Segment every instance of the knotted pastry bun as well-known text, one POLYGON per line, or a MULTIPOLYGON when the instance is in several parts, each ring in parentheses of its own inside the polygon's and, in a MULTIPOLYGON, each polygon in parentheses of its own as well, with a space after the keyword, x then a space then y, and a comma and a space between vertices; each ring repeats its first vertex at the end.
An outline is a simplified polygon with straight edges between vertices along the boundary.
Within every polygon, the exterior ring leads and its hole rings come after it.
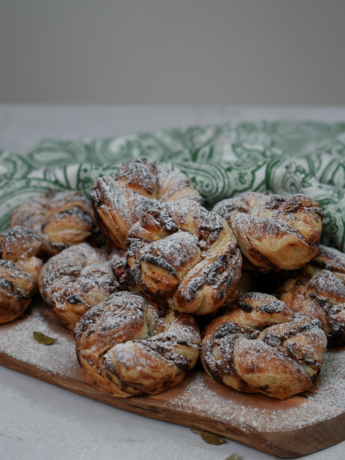
POLYGON ((160 310, 157 304, 138 295, 127 292, 120 292, 112 295, 101 304, 89 310, 75 327, 76 350, 78 359, 85 380, 94 387, 102 392, 116 396, 123 397, 146 394, 158 394, 178 384, 184 377, 187 371, 194 367, 199 357, 200 335, 196 321, 192 316, 170 310, 160 310))
POLYGON ((322 226, 322 218, 323 214, 319 204, 314 200, 302 195, 293 195, 286 197, 278 195, 266 195, 253 192, 249 192, 233 198, 224 200, 216 205, 213 210, 224 218, 229 224, 237 239, 242 254, 256 267, 264 271, 269 269, 280 270, 291 270, 301 268, 313 258, 318 252, 322 226))
POLYGON ((128 263, 133 277, 139 289, 146 295, 158 301, 167 303, 171 309, 198 315, 208 314, 223 305, 230 296, 240 278, 241 270, 241 257, 235 237, 226 222, 217 214, 209 212, 192 200, 179 200, 162 205, 161 207, 144 213, 139 222, 132 227, 128 236, 128 263))
POLYGON ((84 243, 68 248, 52 258, 44 265, 39 277, 39 290, 44 300, 48 305, 52 306, 55 314, 66 327, 73 330, 75 325, 86 312, 92 307, 99 304, 109 296, 120 289, 121 287, 113 271, 106 252, 92 247, 88 243, 84 243))
POLYGON ((345 344, 345 255, 335 249, 320 246, 320 250, 316 257, 302 269, 294 273, 287 279, 278 293, 279 298, 287 304, 292 311, 299 312, 320 320, 323 328, 327 335, 329 345, 339 346, 345 344))
POLYGON ((40 196, 22 204, 13 214, 11 221, 11 227, 20 225, 30 229, 40 236, 42 243, 42 252, 45 257, 51 257, 67 247, 81 243, 89 239, 96 230, 93 214, 93 210, 87 199, 83 196, 81 192, 74 191, 70 191, 58 193, 49 190, 40 196))
POLYGON ((168 202, 180 199, 190 199, 202 204, 202 198, 184 174, 178 171, 172 171, 169 165, 158 162, 149 163, 145 158, 139 158, 128 163, 124 163, 117 172, 115 179, 108 177, 100 178, 90 192, 90 197, 99 225, 111 244, 125 251, 128 231, 140 218, 143 213, 154 208, 160 202, 168 202))
POLYGON ((31 302, 33 296, 37 290, 37 281, 38 275, 42 267, 42 261, 36 257, 41 252, 41 242, 39 237, 27 228, 16 226, 0 233, 0 250, 1 254, 0 267, 0 324, 6 323, 17 318, 24 312, 31 302))
POLYGON ((266 294, 250 293, 230 305, 226 313, 209 324, 202 342, 201 357, 202 363, 206 371, 213 379, 239 391, 250 393, 261 393, 274 398, 283 399, 306 390, 312 386, 323 362, 327 341, 319 321, 302 315, 294 315, 284 302, 278 300, 274 297, 266 294))

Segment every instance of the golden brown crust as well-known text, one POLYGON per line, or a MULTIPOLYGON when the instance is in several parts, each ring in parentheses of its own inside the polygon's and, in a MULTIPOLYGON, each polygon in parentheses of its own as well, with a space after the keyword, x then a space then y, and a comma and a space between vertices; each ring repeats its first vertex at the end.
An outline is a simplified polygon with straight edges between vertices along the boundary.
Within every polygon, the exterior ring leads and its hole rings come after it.
POLYGON ((279 301, 275 297, 264 294, 250 293, 230 305, 228 311, 222 316, 214 320, 206 329, 202 343, 201 356, 202 364, 211 377, 220 382, 237 390, 250 393, 262 393, 272 398, 283 399, 306 390, 313 384, 322 364, 327 342, 325 335, 318 320, 314 320, 302 315, 294 315, 284 302, 279 301))
POLYGON ((241 257, 236 240, 226 222, 219 216, 206 210, 195 202, 190 200, 179 200, 162 205, 154 210, 143 214, 140 221, 131 228, 128 237, 128 263, 131 269, 132 275, 139 289, 146 295, 158 301, 165 302, 172 308, 179 311, 201 315, 207 314, 217 309, 227 301, 239 280, 241 271, 241 257))
POLYGON ((318 318, 321 322, 323 328, 327 335, 329 345, 341 346, 345 344, 345 255, 335 249, 320 246, 320 251, 312 261, 300 270, 294 273, 291 277, 287 279, 277 293, 280 299, 284 301, 294 312, 300 312, 314 318, 318 318))
POLYGON ((108 260, 108 256, 104 251, 93 248, 85 242, 81 244, 73 246, 64 250, 59 254, 51 258, 44 266, 39 277, 39 290, 45 302, 53 307, 55 314, 66 327, 73 330, 75 325, 80 319, 82 315, 92 307, 104 301, 107 297, 120 289, 120 285, 112 269, 111 264, 108 260))
POLYGON ((57 254, 62 250, 70 246, 81 243, 91 238, 97 231, 94 220, 92 207, 81 192, 72 191, 57 193, 51 191, 47 191, 42 195, 22 204, 14 213, 11 220, 11 226, 20 225, 30 229, 40 236, 42 243, 42 255, 46 258, 57 254))
POLYGON ((291 270, 300 268, 310 261, 318 252, 322 226, 322 218, 323 214, 319 204, 314 200, 302 195, 293 195, 286 197, 249 192, 234 198, 221 201, 212 209, 227 221, 232 229, 238 241, 242 254, 256 267, 262 270, 277 269, 291 270))
POLYGON ((15 319, 21 315, 31 303, 32 297, 37 290, 38 282, 38 275, 42 267, 42 261, 36 257, 41 252, 41 242, 39 237, 27 228, 17 226, 0 233, 0 251, 1 255, 0 266, 0 324, 6 323, 15 319))
POLYGON ((126 292, 120 292, 111 296, 101 304, 88 311, 81 319, 75 328, 76 350, 81 369, 86 381, 97 389, 105 393, 121 397, 144 394, 158 394, 178 384, 184 377, 187 371, 194 367, 199 357, 200 335, 196 321, 189 315, 168 310, 160 310, 155 303, 139 295, 126 292))
POLYGON ((128 231, 140 218, 143 213, 154 208, 162 202, 167 202, 182 199, 190 199, 202 204, 202 199, 185 175, 177 171, 173 171, 170 166, 159 162, 150 163, 144 158, 139 158, 128 163, 124 163, 117 172, 115 179, 108 177, 100 178, 90 192, 91 201, 100 227, 112 245, 125 250, 128 231))

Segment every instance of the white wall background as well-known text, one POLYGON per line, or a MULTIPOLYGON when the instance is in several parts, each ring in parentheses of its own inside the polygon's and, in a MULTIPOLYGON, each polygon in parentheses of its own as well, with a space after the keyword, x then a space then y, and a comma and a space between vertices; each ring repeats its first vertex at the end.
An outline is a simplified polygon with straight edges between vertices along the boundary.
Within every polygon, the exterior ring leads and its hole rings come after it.
POLYGON ((0 102, 33 103, 164 104, 345 104, 345 0, 83 0, 0 0, 0 102))

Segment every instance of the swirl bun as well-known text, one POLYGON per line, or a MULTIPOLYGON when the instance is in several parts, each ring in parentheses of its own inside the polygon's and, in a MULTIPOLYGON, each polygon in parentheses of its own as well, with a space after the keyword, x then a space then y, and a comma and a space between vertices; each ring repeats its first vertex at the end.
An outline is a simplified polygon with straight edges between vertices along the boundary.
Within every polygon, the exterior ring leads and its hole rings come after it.
POLYGON ((37 281, 38 275, 42 267, 42 261, 36 257, 41 252, 41 242, 39 237, 27 228, 16 226, 0 233, 0 250, 1 254, 0 267, 0 324, 6 323, 17 318, 24 312, 31 302, 33 296, 37 290, 37 281))
POLYGON ((95 225, 92 208, 90 204, 81 192, 72 191, 57 193, 49 190, 40 196, 22 204, 13 214, 11 221, 11 227, 18 225, 28 228, 38 234, 42 242, 42 252, 45 257, 50 257, 56 254, 70 246, 81 243, 89 239, 93 232, 95 232, 95 225))
POLYGON ((149 211, 142 215, 140 222, 133 226, 128 235, 128 263, 131 269, 132 275, 139 289, 148 296, 156 300, 166 302, 172 309, 198 315, 204 315, 217 309, 229 298, 240 277, 241 271, 241 257, 236 240, 226 222, 218 215, 207 211, 195 202, 190 200, 181 200, 165 204, 155 210, 149 211))
POLYGON ((184 377, 187 371, 195 366, 199 356, 200 336, 195 319, 189 315, 175 312, 171 310, 160 310, 155 303, 138 295, 126 292, 120 292, 111 296, 101 304, 89 310, 81 319, 75 329, 76 349, 77 355, 85 380, 94 387, 102 392, 121 397, 145 394, 158 394, 178 384, 184 377))
POLYGON ((314 318, 318 318, 321 322, 323 328, 327 335, 329 345, 341 346, 345 344, 345 255, 335 249, 320 246, 320 250, 315 258, 301 270, 285 281, 283 287, 279 290, 278 295, 294 312, 300 312, 314 318))
POLYGON ((159 202, 168 202, 184 198, 196 201, 202 204, 203 200, 184 174, 177 171, 172 171, 169 165, 158 162, 150 163, 144 158, 139 158, 131 162, 123 164, 117 172, 115 179, 108 177, 100 178, 90 192, 91 201, 100 227, 112 245, 125 250, 128 231, 140 218, 143 213, 156 207, 159 202))
POLYGON ((318 252, 322 226, 322 218, 323 214, 319 204, 314 200, 302 195, 293 195, 286 197, 278 195, 265 195, 253 192, 249 192, 231 199, 223 200, 214 207, 213 211, 219 214, 228 222, 236 237, 242 254, 256 267, 265 271, 270 269, 279 270, 291 270, 300 268, 310 261, 318 252))
POLYGON ((112 270, 111 263, 107 261, 108 256, 105 252, 93 248, 86 243, 83 243, 64 250, 59 254, 51 258, 44 266, 39 277, 39 290, 45 302, 53 307, 55 314, 66 327, 73 330, 75 325, 86 312, 92 307, 99 304, 109 296, 120 289, 120 285, 112 270))
POLYGON ((312 386, 323 362, 327 342, 325 334, 320 327, 320 323, 317 319, 313 320, 303 315, 294 315, 284 302, 279 301, 275 297, 264 294, 250 293, 230 305, 228 311, 222 316, 214 320, 206 329, 202 345, 201 355, 202 363, 207 373, 216 380, 236 390, 251 393, 261 393, 274 398, 283 399, 306 390, 312 386))

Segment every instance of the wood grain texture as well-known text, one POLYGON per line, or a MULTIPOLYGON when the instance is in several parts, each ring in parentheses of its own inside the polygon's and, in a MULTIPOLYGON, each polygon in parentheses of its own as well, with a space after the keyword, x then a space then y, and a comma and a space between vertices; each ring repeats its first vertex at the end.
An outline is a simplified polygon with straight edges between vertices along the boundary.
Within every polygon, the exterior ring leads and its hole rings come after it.
MULTIPOLYGON (((135 397, 124 399, 114 397, 100 393, 84 381, 75 356, 73 334, 59 323, 50 309, 37 300, 34 306, 18 320, 0 327, 0 364, 4 366, 103 403, 148 417, 216 433, 222 436, 279 457, 295 457, 308 454, 331 446, 345 439, 345 407, 340 404, 342 400, 328 394, 330 386, 330 376, 323 376, 314 388, 303 395, 292 397, 284 401, 273 400, 263 395, 245 394, 234 391, 212 380, 200 367, 190 373, 184 381, 173 389, 159 395, 135 397), (39 344, 31 337, 34 330, 41 331, 58 339, 56 343, 48 347, 39 344)), ((345 349, 327 352, 331 368, 336 367, 345 361, 345 349)), ((337 373, 337 378, 341 378, 342 374, 337 373)))

